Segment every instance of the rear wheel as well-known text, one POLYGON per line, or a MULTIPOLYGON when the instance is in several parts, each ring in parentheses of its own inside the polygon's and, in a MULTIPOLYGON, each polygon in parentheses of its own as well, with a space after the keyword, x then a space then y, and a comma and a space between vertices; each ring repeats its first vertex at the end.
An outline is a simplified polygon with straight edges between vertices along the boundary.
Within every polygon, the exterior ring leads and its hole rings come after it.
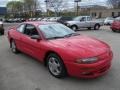
POLYGON ((99 30, 100 29, 100 25, 98 24, 97 23, 94 27, 94 30, 99 30))
POLYGON ((113 32, 116 32, 116 30, 112 29, 113 32))
POLYGON ((88 30, 91 30, 91 27, 88 27, 88 30))
POLYGON ((17 49, 17 48, 14 40, 12 40, 11 43, 11 51, 16 54, 20 51, 17 49))
POLYGON ((52 53, 48 55, 47 60, 47 66, 49 71, 54 77, 58 78, 62 78, 66 76, 66 70, 65 66, 63 62, 59 56, 53 53, 52 53))
POLYGON ((4 29, 1 33, 1 35, 4 35, 4 29))

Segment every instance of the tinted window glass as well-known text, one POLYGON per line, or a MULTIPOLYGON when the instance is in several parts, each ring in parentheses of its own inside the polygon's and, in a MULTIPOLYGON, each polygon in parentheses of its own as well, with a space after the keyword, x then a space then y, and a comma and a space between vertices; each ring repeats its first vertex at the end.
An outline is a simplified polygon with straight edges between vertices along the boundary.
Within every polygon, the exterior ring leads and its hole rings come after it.
POLYGON ((24 31, 24 34, 31 36, 34 35, 38 35, 38 32, 36 28, 35 27, 35 26, 28 24, 27 24, 24 31))

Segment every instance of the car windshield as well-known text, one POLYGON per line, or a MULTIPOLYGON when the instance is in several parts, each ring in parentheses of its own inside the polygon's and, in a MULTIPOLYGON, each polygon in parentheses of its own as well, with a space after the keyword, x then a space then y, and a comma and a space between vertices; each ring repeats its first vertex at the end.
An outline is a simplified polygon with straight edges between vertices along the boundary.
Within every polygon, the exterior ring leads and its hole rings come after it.
POLYGON ((74 31, 67 27, 61 24, 48 24, 46 25, 39 25, 39 29, 41 30, 44 35, 46 39, 52 39, 63 38, 67 36, 76 35, 78 34, 74 32, 74 31))
POLYGON ((78 21, 82 19, 81 15, 80 17, 77 17, 73 18, 73 21, 78 21))

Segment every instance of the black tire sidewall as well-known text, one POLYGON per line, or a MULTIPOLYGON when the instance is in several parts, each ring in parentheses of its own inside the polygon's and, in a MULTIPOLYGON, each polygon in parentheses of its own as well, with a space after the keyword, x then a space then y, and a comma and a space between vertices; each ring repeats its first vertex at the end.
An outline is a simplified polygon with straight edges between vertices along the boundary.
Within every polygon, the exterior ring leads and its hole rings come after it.
POLYGON ((72 26, 71 27, 72 30, 76 31, 78 29, 77 26, 74 25, 72 26), (73 27, 77 29, 74 30, 73 27))
POLYGON ((88 30, 91 30, 91 27, 88 27, 88 30))
POLYGON ((0 33, 3 35, 4 35, 4 30, 0 33))
POLYGON ((113 32, 116 32, 116 30, 112 29, 113 32))
POLYGON ((94 30, 99 30, 100 28, 100 26, 101 25, 97 24, 94 26, 94 30), (95 28, 98 26, 99 28, 95 28))
POLYGON ((0 34, 3 35, 4 35, 4 28, 0 28, 0 34))

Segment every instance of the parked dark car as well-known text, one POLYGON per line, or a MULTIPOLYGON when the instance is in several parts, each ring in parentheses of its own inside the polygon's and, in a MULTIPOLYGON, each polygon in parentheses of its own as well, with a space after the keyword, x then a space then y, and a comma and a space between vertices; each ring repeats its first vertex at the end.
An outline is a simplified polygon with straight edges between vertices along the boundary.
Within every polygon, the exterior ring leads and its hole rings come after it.
POLYGON ((65 25, 66 23, 66 21, 70 21, 74 18, 72 17, 62 17, 58 18, 57 22, 61 23, 65 25))
POLYGON ((0 35, 4 35, 4 31, 3 22, 0 21, 0 35))

